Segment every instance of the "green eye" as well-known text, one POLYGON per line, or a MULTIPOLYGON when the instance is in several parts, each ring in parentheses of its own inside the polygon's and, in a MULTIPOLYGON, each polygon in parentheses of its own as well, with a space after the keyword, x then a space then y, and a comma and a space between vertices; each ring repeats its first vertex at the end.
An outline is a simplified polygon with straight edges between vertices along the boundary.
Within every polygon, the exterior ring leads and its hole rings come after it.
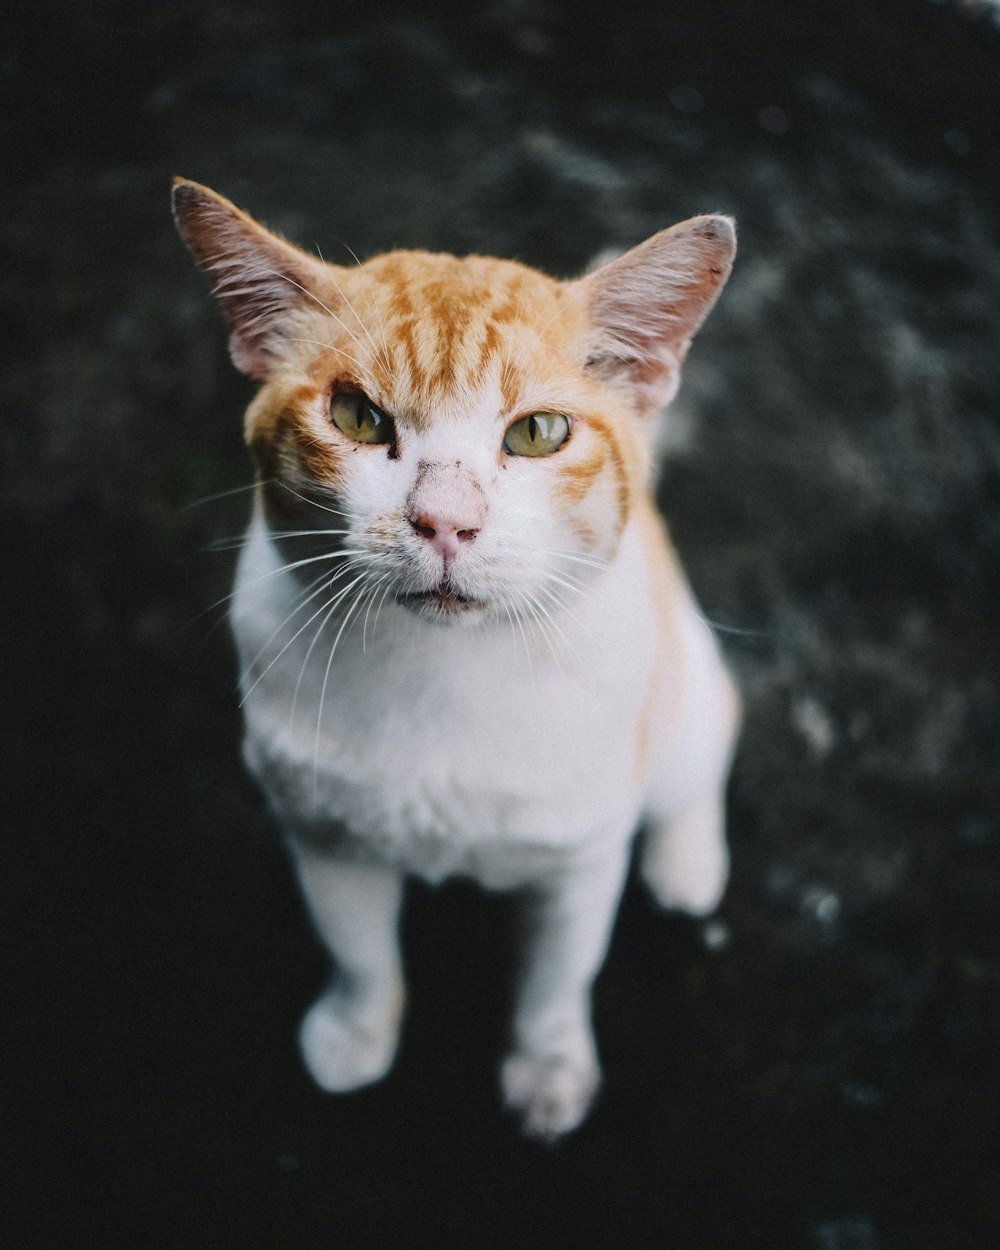
POLYGON ((330 415, 333 423, 340 431, 355 442, 366 444, 387 444, 393 441, 393 428, 391 418, 372 405, 365 395, 359 392, 334 394, 331 401, 330 415))
POLYGON ((569 419, 562 414, 550 412, 539 412, 520 419, 512 424, 507 430, 503 446, 510 455, 535 457, 548 455, 559 449, 569 436, 569 419))

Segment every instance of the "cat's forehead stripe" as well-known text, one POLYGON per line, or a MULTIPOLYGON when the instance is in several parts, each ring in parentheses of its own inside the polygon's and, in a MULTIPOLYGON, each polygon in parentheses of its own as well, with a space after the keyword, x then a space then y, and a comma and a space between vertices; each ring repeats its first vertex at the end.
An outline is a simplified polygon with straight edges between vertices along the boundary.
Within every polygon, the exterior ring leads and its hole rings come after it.
POLYGON ((503 406, 513 408, 525 381, 518 364, 527 350, 537 346, 540 334, 557 320, 563 303, 560 283, 511 262, 479 257, 457 258, 445 255, 399 252, 375 258, 350 276, 356 289, 350 292, 349 304, 373 343, 388 341, 389 351, 373 352, 372 374, 387 399, 396 399, 417 429, 432 419, 435 404, 450 393, 462 394, 483 387, 495 369, 503 406), (359 315, 367 306, 372 311, 369 320, 359 315))

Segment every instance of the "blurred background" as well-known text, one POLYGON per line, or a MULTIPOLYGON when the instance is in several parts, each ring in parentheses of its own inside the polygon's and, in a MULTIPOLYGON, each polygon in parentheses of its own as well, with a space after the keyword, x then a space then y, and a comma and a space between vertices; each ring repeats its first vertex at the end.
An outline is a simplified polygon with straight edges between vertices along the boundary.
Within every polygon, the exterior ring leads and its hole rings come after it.
POLYGON ((1000 6, 981 0, 699 0, 308 3, 93 0, 75 8, 40 0, 2 8, 4 186, 0 418, 5 875, 12 897, 3 1015, 12 1028, 8 1246, 173 1250, 623 1246, 693 1250, 986 1250, 999 1244, 1000 818, 997 788, 1000 487, 1000 6), (731 283, 694 347, 669 429, 661 500, 693 582, 744 690, 748 717, 731 789, 732 884, 719 921, 705 928, 663 916, 630 884, 595 1004, 607 1086, 583 1130, 550 1152, 523 1143, 501 1113, 495 1083, 513 964, 509 904, 460 883, 411 891, 404 929, 412 995, 400 1060, 385 1084, 346 1099, 319 1095, 298 1065, 294 1028, 325 974, 269 815, 241 768, 234 660, 221 609, 234 558, 210 547, 240 532, 247 496, 213 497, 250 481, 240 417, 252 389, 229 364, 221 319, 171 227, 167 192, 174 173, 212 184, 268 224, 334 261, 402 245, 500 254, 569 276, 592 258, 700 211, 737 216, 741 251, 731 283))

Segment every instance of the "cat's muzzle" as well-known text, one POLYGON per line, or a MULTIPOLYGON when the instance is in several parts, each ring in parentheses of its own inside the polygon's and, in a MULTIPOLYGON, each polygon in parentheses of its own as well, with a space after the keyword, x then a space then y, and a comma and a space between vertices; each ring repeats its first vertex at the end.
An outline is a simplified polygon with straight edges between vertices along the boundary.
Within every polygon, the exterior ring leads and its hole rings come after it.
POLYGON ((462 616, 486 609, 486 605, 480 601, 462 594, 455 590, 448 581, 442 581, 438 586, 425 591, 405 594, 397 597, 398 602, 423 616, 438 620, 462 616))

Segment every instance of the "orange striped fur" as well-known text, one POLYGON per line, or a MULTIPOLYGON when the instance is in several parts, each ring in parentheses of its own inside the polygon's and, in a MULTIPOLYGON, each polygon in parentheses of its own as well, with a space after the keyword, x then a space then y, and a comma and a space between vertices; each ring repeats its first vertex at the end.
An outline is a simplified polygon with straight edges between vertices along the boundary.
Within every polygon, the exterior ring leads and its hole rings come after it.
POLYGON ((705 916, 718 904, 728 876, 722 802, 738 707, 731 682, 669 546, 651 490, 656 413, 672 398, 689 342, 725 281, 735 246, 731 222, 715 215, 683 222, 576 280, 561 282, 513 261, 397 250, 351 266, 329 265, 294 247, 206 188, 180 181, 174 190, 177 224, 228 317, 233 361, 261 384, 244 425, 258 468, 257 498, 239 563, 231 617, 240 657, 247 759, 283 824, 316 928, 334 957, 334 980, 304 1016, 299 1039, 306 1066, 322 1089, 343 1093, 384 1076, 398 1043, 404 984, 395 941, 403 875, 470 875, 489 888, 530 888, 533 902, 508 1054, 500 1070, 504 1098, 530 1135, 551 1140, 579 1124, 601 1079, 589 1019, 590 986, 603 957, 635 829, 644 824, 641 874, 660 904, 705 916))
MULTIPOLYGON (((247 415, 246 434, 263 476, 338 490, 347 464, 359 452, 331 427, 325 411, 332 393, 359 390, 392 418, 401 433, 424 432, 441 423, 476 419, 489 427, 498 466, 504 467, 503 431, 521 416, 544 410, 568 415, 573 435, 559 452, 532 466, 547 482, 552 506, 590 549, 610 558, 635 501, 649 487, 651 439, 638 387, 626 388, 615 375, 614 358, 629 327, 607 326, 612 368, 595 343, 594 309, 606 304, 622 319, 607 291, 591 278, 563 283, 518 263, 479 256, 458 257, 417 251, 395 251, 351 267, 323 264, 269 232, 213 192, 192 183, 178 182, 175 194, 182 234, 212 280, 233 329, 233 352, 238 364, 265 383, 247 415)), ((718 264, 707 267, 711 248, 682 297, 690 304, 709 304, 724 273, 718 264)), ((686 348, 687 326, 665 361, 650 366, 674 375, 686 348)), ((636 373, 638 346, 621 371, 636 373)))

